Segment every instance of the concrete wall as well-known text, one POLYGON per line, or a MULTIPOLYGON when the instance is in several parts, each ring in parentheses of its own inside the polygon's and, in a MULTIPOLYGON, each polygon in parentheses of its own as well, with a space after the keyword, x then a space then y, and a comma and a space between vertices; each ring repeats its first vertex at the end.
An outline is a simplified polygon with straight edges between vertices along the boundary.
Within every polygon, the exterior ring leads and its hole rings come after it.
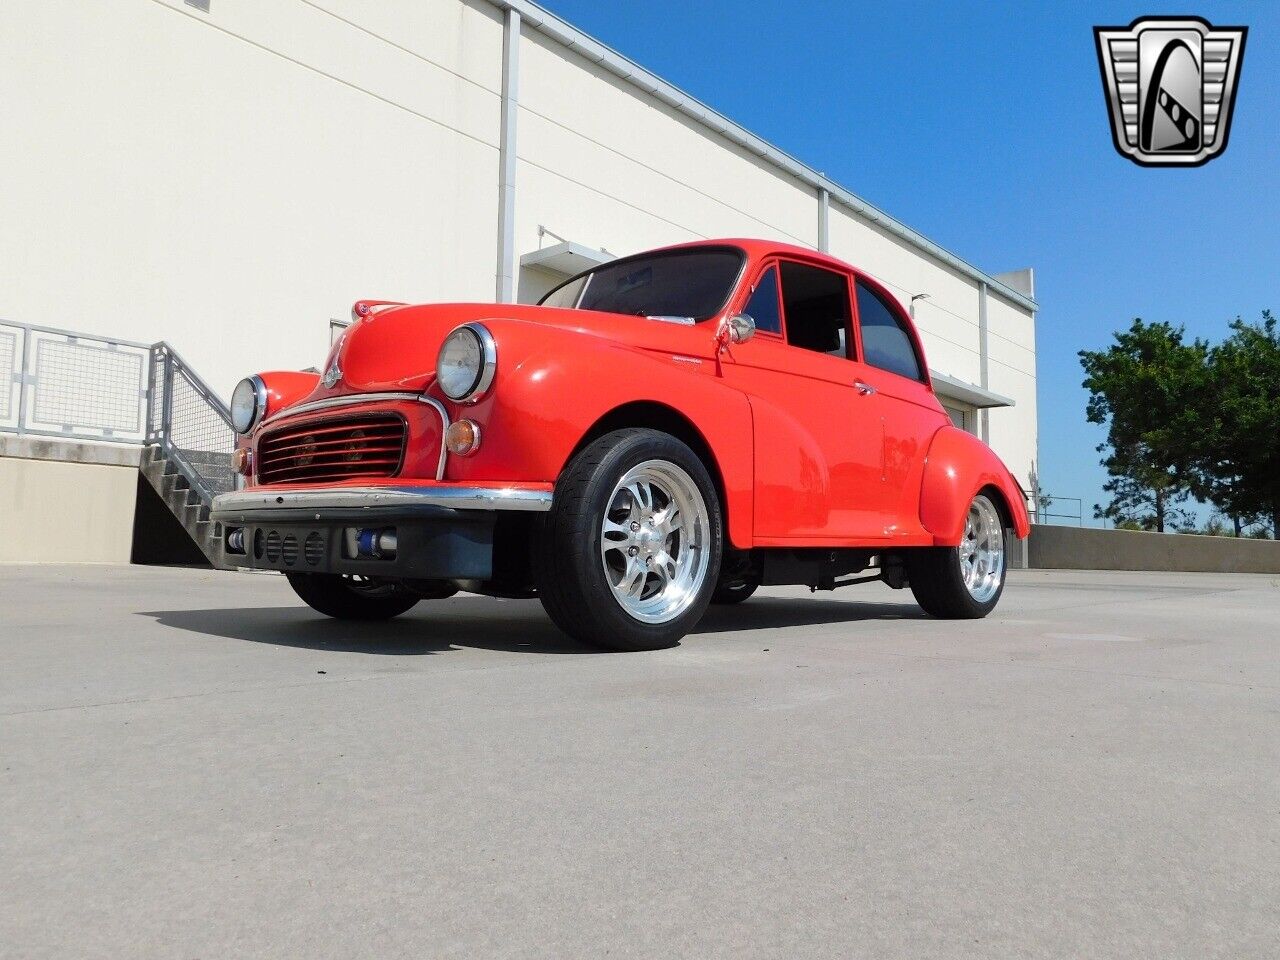
POLYGON ((138 477, 138 448, 117 448, 101 445, 33 441, 6 437, 0 456, 0 561, 37 562, 107 562, 126 563, 130 561, 138 477))
POLYGON ((1233 538, 1092 529, 1051 525, 1034 525, 1029 542, 1029 566, 1033 568, 1135 570, 1192 572, 1280 573, 1280 543, 1233 538))

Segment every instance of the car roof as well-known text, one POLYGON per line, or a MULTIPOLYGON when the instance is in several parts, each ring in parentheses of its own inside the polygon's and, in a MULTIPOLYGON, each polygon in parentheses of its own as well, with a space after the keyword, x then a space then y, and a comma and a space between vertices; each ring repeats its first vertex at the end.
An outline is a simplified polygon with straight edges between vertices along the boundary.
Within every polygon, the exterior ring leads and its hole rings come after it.
POLYGON ((844 270, 857 270, 854 266, 844 261, 812 248, 771 240, 756 238, 717 238, 674 244, 648 250, 642 252, 649 253, 671 250, 695 249, 702 247, 722 247, 729 246, 741 248, 752 260, 776 254, 797 256, 844 270))

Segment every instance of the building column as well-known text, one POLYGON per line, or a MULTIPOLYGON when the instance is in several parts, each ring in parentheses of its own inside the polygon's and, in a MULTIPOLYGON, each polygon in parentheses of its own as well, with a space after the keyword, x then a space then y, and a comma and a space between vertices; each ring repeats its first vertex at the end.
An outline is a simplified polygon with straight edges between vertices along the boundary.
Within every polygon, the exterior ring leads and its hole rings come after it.
POLYGON ((819 206, 818 211, 818 238, 817 249, 821 252, 828 252, 829 248, 828 221, 830 201, 828 189, 823 188, 818 191, 819 206))
MULTIPOLYGON (((988 344, 988 286, 986 282, 979 282, 979 345, 980 367, 980 386, 985 390, 989 389, 988 344)), ((989 428, 989 411, 986 407, 979 412, 980 430, 980 437, 984 443, 990 443, 989 428)))
POLYGON ((516 139, 518 104, 519 47, 521 30, 521 14, 514 9, 507 7, 504 22, 498 192, 499 198, 496 285, 496 300, 501 303, 513 303, 516 298, 515 207, 516 183, 516 139))

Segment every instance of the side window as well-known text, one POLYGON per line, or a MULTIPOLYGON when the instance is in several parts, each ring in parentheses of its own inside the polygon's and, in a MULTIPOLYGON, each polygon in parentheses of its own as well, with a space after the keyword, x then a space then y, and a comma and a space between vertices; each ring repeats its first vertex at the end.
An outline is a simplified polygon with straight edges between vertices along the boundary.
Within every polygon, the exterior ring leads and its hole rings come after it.
POLYGON ((757 283, 756 287, 743 311, 755 321, 757 330, 781 334, 781 320, 779 309, 777 274, 776 268, 770 267, 757 283))
POLYGON ((876 367, 919 381, 923 380, 921 365, 911 338, 898 317, 876 293, 858 282, 856 291, 860 328, 865 362, 876 367))
POLYGON ((795 346, 844 358, 848 357, 846 334, 849 317, 848 285, 846 277, 839 273, 798 263, 785 262, 780 266, 787 341, 795 346))

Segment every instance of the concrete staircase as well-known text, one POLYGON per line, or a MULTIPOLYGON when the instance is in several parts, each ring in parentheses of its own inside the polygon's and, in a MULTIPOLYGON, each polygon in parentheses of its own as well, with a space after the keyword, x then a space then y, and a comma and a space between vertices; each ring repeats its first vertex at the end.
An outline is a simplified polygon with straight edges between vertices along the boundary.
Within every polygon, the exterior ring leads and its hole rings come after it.
POLYGON ((229 455, 205 451, 169 450, 161 443, 145 446, 140 466, 142 473, 211 564, 218 567, 225 560, 222 527, 209 518, 213 495, 234 490, 234 474, 229 455))

